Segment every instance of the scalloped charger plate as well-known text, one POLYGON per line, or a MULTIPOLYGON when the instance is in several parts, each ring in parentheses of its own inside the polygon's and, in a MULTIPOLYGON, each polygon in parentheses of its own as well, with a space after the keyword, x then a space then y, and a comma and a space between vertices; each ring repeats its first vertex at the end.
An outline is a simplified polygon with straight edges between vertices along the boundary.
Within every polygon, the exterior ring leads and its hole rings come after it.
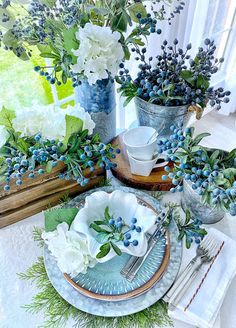
MULTIPOLYGON (((141 311, 157 302, 166 293, 173 283, 178 273, 181 262, 182 254, 182 243, 177 240, 178 233, 178 229, 174 221, 169 225, 169 255, 169 261, 167 261, 167 265, 162 274, 151 287, 147 288, 145 292, 141 292, 135 297, 128 297, 122 300, 111 301, 110 299, 104 300, 89 297, 71 285, 65 278, 63 273, 59 269, 56 264, 56 262, 46 247, 44 251, 44 258, 46 270, 50 281, 59 294, 69 303, 75 307, 83 311, 94 315, 98 315, 110 317, 127 315, 141 311)), ((112 187, 104 187, 95 190, 102 190, 107 192, 111 192, 116 189, 122 190, 126 192, 133 192, 138 197, 148 204, 158 212, 160 211, 160 205, 156 199, 145 193, 132 188, 122 187, 116 188, 112 187)), ((84 200, 86 196, 90 195, 94 190, 90 191, 78 196, 69 203, 66 207, 74 207, 84 200)), ((112 270, 111 265, 108 265, 108 271, 112 270)), ((130 255, 124 254, 128 259, 130 255)), ((143 270, 142 274, 146 274, 143 270)), ((125 257, 123 262, 126 262, 125 257)), ((111 263, 112 260, 108 262, 106 263, 111 263)), ((159 270, 156 267, 156 272, 159 270)), ((123 256, 122 254, 120 261, 123 256)), ((140 274, 143 269, 142 267, 140 274)))

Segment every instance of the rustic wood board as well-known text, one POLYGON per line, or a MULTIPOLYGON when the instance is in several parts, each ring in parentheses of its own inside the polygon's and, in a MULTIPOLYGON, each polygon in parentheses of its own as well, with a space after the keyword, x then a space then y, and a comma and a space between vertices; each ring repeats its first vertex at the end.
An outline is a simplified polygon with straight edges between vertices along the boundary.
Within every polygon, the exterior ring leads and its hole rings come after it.
POLYGON ((5 192, 2 191, 4 184, 0 184, 0 228, 16 222, 33 215, 49 207, 58 204, 64 195, 73 196, 77 195, 83 192, 96 187, 105 179, 106 173, 104 169, 97 167, 94 172, 91 173, 89 169, 84 170, 84 176, 92 178, 86 186, 82 187, 76 182, 74 181, 61 180, 57 177, 59 172, 64 167, 56 167, 51 173, 40 176, 32 180, 24 176, 22 186, 18 186, 12 185, 11 191, 5 192))
POLYGON ((155 168, 148 177, 141 176, 137 175, 134 175, 131 173, 128 159, 125 146, 123 142, 122 133, 115 138, 112 142, 112 146, 118 145, 121 151, 121 153, 113 160, 117 165, 117 167, 112 169, 112 172, 115 177, 125 184, 131 187, 141 189, 156 191, 169 191, 173 186, 170 179, 166 181, 162 181, 162 175, 166 174, 163 167, 159 168, 155 168))

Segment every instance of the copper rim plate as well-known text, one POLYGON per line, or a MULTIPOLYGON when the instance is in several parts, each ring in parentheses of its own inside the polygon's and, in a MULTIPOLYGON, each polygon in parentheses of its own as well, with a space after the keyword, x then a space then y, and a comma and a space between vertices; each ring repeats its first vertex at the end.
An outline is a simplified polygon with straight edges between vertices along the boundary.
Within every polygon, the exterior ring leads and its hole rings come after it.
MULTIPOLYGON (((126 254, 122 254, 122 256, 118 256, 107 262, 98 264, 93 268, 89 268, 86 274, 80 274, 76 277, 72 279, 68 274, 64 274, 65 279, 78 291, 82 294, 88 297, 99 300, 110 301, 121 301, 138 296, 146 292, 153 287, 162 276, 168 266, 170 255, 170 242, 169 233, 167 232, 165 236, 161 237, 149 255, 139 271, 133 282, 128 282, 125 278, 121 276, 120 271, 131 255, 126 254)), ((151 208, 158 216, 158 212, 148 203, 137 196, 139 204, 151 208)), ((76 205, 80 209, 84 204, 84 200, 83 200, 76 205)))

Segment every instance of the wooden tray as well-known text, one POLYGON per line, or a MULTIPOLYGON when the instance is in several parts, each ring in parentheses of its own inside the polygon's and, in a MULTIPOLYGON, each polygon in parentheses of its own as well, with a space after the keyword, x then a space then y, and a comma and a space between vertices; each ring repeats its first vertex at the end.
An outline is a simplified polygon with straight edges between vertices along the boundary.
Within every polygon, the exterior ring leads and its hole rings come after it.
POLYGON ((104 169, 97 167, 94 172, 91 173, 89 169, 84 170, 84 176, 91 178, 89 182, 86 186, 82 187, 75 181, 60 180, 57 174, 63 170, 63 165, 59 165, 53 169, 51 173, 37 176, 35 179, 29 179, 26 174, 23 178, 23 184, 20 186, 16 186, 13 182, 11 185, 11 189, 7 192, 3 191, 4 183, 0 183, 0 228, 4 227, 28 217, 57 204, 60 202, 64 195, 73 196, 77 195, 85 191, 96 187, 105 179, 106 173, 104 169))
POLYGON ((112 169, 112 172, 115 177, 125 184, 131 187, 141 189, 156 191, 169 191, 173 186, 170 179, 166 181, 162 181, 162 175, 165 175, 164 167, 156 168, 153 170, 151 174, 147 177, 136 175, 134 175, 131 173, 128 159, 125 146, 123 142, 122 133, 113 140, 112 143, 113 146, 118 145, 121 151, 121 153, 113 160, 117 165, 117 167, 112 169))

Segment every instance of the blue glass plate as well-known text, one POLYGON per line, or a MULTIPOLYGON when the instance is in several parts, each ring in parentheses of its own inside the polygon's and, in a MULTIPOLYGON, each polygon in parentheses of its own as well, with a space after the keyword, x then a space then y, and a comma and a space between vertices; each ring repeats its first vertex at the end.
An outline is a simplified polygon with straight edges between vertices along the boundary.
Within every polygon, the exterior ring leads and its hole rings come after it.
POLYGON ((162 275, 169 261, 169 252, 168 237, 165 236, 160 239, 150 253, 134 279, 131 283, 119 273, 131 256, 127 254, 122 254, 122 256, 117 256, 107 262, 97 264, 94 268, 89 268, 86 274, 80 274, 72 279, 65 273, 65 277, 72 286, 85 295, 97 299, 115 301, 137 296, 145 292, 153 286, 162 275))

